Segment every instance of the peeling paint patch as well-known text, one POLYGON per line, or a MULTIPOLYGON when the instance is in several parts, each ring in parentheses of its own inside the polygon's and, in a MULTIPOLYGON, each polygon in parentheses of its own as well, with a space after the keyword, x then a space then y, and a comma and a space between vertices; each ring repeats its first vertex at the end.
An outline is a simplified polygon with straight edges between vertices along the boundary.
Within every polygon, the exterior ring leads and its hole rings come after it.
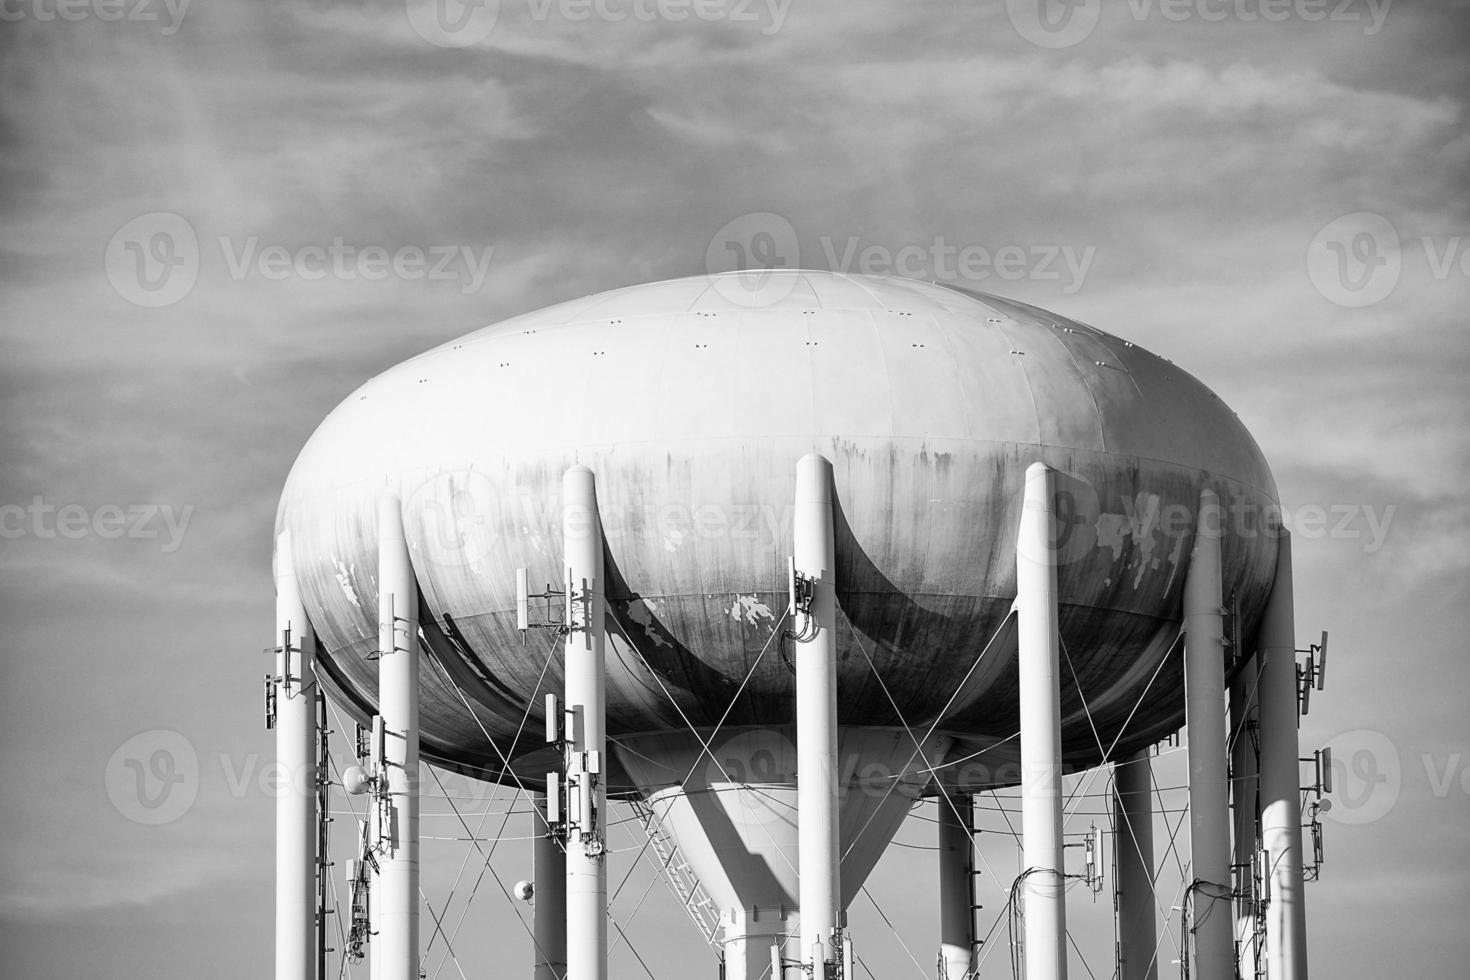
POLYGON ((754 626, 759 624, 762 618, 773 621, 776 617, 772 610, 764 603, 760 601, 756 594, 746 595, 737 594, 731 607, 725 612, 737 621, 743 620, 748 624, 754 626))
POLYGON ((674 645, 656 629, 654 615, 657 611, 658 603, 655 599, 632 599, 625 604, 626 611, 631 619, 642 628, 645 636, 657 646, 671 647, 674 645))
POLYGON ((1140 577, 1147 567, 1158 567, 1157 559, 1152 558, 1156 543, 1155 535, 1159 528, 1161 498, 1157 494, 1142 492, 1134 498, 1125 498, 1122 502, 1123 514, 1101 513, 1095 522, 1097 546, 1112 549, 1114 562, 1119 561, 1123 554, 1127 539, 1131 538, 1139 554, 1138 568, 1140 577))
POLYGON ((675 551, 682 545, 685 535, 683 531, 677 528, 672 528, 664 536, 663 546, 664 550, 671 553, 675 551))
POLYGON ((1113 552, 1113 561, 1118 561, 1121 557, 1127 530, 1127 524, 1125 515, 1109 514, 1100 514, 1095 524, 1098 546, 1111 548, 1113 552))
POLYGON ((349 603, 356 608, 362 610, 362 604, 353 584, 353 578, 355 574, 355 565, 348 566, 334 556, 332 559, 335 577, 344 595, 349 603))

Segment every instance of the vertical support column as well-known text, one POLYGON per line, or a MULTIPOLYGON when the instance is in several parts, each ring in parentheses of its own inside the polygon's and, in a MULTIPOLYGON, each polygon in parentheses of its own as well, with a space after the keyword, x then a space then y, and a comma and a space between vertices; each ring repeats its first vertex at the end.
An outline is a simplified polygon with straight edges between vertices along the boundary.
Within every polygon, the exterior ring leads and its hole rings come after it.
POLYGON ((1192 872, 1190 926, 1195 954, 1195 975, 1201 980, 1227 980, 1233 976, 1233 911, 1231 905, 1230 845, 1225 708, 1221 550, 1221 513, 1217 495, 1207 488, 1201 494, 1194 546, 1184 588, 1185 664, 1192 872))
POLYGON ((586 466, 571 466, 563 479, 563 521, 566 588, 565 703, 574 718, 566 741, 567 809, 570 828, 564 858, 566 866, 566 939, 568 980, 607 980, 607 885, 605 821, 606 793, 602 773, 606 752, 605 721, 605 628, 603 548, 593 473, 586 466))
POLYGON ((1270 901, 1267 912, 1267 960, 1269 980, 1307 980, 1306 935, 1298 764, 1298 722, 1292 558, 1290 537, 1284 533, 1278 543, 1278 560, 1274 585, 1261 627, 1258 656, 1263 657, 1260 686, 1260 781, 1262 845, 1267 854, 1270 871, 1270 901))
POLYGON ((798 461, 794 513, 794 559, 796 572, 813 580, 810 610, 796 624, 799 636, 795 649, 799 836, 799 950, 803 963, 811 967, 810 980, 828 980, 827 959, 840 959, 842 944, 835 940, 840 923, 839 850, 836 771, 837 733, 835 650, 836 601, 831 462, 817 454, 808 454, 798 461))
POLYGON ((1146 748, 1114 765, 1114 812, 1120 980, 1157 980, 1157 932, 1153 867, 1153 824, 1151 800, 1151 763, 1146 748))
POLYGON ((294 568, 289 531, 277 536, 275 551, 277 678, 275 729, 276 761, 286 775, 276 807, 275 980, 311 980, 315 976, 317 840, 318 831, 316 749, 318 735, 315 672, 315 638, 304 609, 294 568))
POLYGON ((533 793, 533 804, 535 813, 533 827, 534 926, 535 956, 533 980, 562 980, 567 971, 566 954, 567 944, 566 861, 565 852, 548 822, 546 793, 533 793))
POLYGON ((420 971, 418 921, 419 893, 419 855, 418 592, 404 533, 400 501, 395 494, 383 494, 378 505, 379 666, 379 709, 383 731, 381 774, 386 803, 377 809, 380 815, 377 831, 378 869, 370 910, 374 935, 371 943, 373 980, 417 980, 420 971))
POLYGON ((974 912, 973 797, 967 794, 937 797, 939 812, 938 846, 939 854, 940 925, 940 952, 941 980, 970 980, 974 966, 974 912))
POLYGON ((1235 937, 1239 978, 1243 980, 1254 980, 1256 973, 1256 921, 1253 895, 1249 886, 1258 845, 1257 738, 1251 729, 1258 720, 1258 659, 1249 659, 1241 667, 1230 691, 1231 774, 1230 788, 1233 810, 1233 866, 1237 881, 1247 885, 1236 899, 1235 918, 1235 937))
POLYGON ((1022 891, 1025 922, 1024 951, 1027 980, 1066 980, 1066 940, 1062 822, 1058 601, 1053 472, 1037 462, 1027 468, 1017 552, 1017 591, 1022 785, 1024 881, 1022 891))

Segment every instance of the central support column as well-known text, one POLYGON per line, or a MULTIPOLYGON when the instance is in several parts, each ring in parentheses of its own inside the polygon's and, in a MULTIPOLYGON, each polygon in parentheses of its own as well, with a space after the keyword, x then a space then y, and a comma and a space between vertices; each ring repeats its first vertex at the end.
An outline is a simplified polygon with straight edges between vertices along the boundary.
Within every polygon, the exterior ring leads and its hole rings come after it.
POLYGON ((1244 893, 1236 897, 1234 934, 1239 976, 1245 980, 1255 980, 1257 960, 1257 926, 1253 897, 1249 886, 1258 845, 1258 761, 1256 752, 1258 716, 1258 659, 1247 659, 1239 668, 1230 693, 1230 736, 1231 740, 1230 789, 1233 811, 1233 841, 1232 862, 1237 884, 1243 884, 1244 893))
POLYGON ((566 926, 567 922, 566 885, 566 860, 564 851, 548 822, 546 793, 534 793, 533 798, 534 813, 533 822, 534 931, 535 949, 533 980, 561 980, 566 974, 566 926))
POLYGON ((420 971, 418 923, 419 891, 419 748, 418 693, 419 596, 404 533, 400 501, 396 495, 386 494, 379 499, 377 527, 378 537, 379 638, 378 643, 379 710, 384 732, 381 774, 387 802, 380 808, 377 830, 378 870, 369 907, 373 930, 371 969, 372 980, 417 980, 420 971))
POLYGON ((1066 980, 1066 941, 1062 820, 1058 594, 1055 540, 1054 473, 1046 466, 1037 462, 1027 468, 1017 551, 1017 590, 1022 786, 1024 948, 1027 980, 1066 980))
POLYGON ((974 967, 974 881, 973 796, 965 794, 937 797, 939 811, 938 822, 940 917, 940 963, 942 980, 970 980, 974 967))
POLYGON ((314 634, 307 620, 294 569, 289 531, 280 533, 275 548, 276 616, 276 694, 275 735, 276 761, 286 775, 276 805, 275 980, 312 980, 316 972, 316 912, 317 836, 316 757, 317 723, 314 634))
POLYGON ((1207 488, 1201 494, 1194 546, 1184 586, 1185 665, 1192 873, 1190 919, 1197 980, 1233 980, 1234 969, 1225 703, 1221 551, 1222 515, 1217 495, 1207 488))
POLYGON ((1153 827, 1151 797, 1151 763, 1146 749, 1114 765, 1114 810, 1117 908, 1120 970, 1120 980, 1157 980, 1157 935, 1153 867, 1153 827))
POLYGON ((1270 869, 1270 902, 1267 909, 1267 964, 1269 980, 1307 980, 1306 932, 1302 856, 1296 657, 1291 539, 1284 532, 1279 541, 1275 581, 1260 630, 1259 655, 1264 658, 1259 694, 1261 751, 1259 780, 1262 838, 1270 869))
POLYGON ((563 480, 563 522, 566 589, 565 702, 573 717, 566 741, 567 806, 568 834, 565 850, 567 980, 607 980, 607 944, 606 791, 603 776, 606 754, 605 715, 605 614, 603 548, 593 473, 586 466, 571 466, 563 480))
POLYGON ((797 771, 799 828, 799 951, 804 964, 811 968, 810 980, 828 980, 827 961, 841 958, 841 943, 833 940, 840 923, 841 904, 839 875, 838 790, 836 778, 837 730, 835 651, 836 604, 831 462, 814 453, 801 458, 797 468, 794 521, 794 559, 797 575, 810 578, 812 585, 810 609, 796 620, 797 771))

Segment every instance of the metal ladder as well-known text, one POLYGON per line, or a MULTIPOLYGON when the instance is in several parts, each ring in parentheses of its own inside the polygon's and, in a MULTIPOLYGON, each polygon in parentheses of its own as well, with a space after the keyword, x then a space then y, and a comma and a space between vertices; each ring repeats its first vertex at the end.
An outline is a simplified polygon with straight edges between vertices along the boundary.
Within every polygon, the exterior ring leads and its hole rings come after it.
POLYGON ((681 856, 676 844, 663 830, 654 809, 644 800, 634 799, 631 804, 642 823, 651 845, 658 858, 661 870, 670 887, 683 905, 698 929, 712 947, 718 947, 717 937, 721 927, 720 913, 704 890, 693 870, 681 856))

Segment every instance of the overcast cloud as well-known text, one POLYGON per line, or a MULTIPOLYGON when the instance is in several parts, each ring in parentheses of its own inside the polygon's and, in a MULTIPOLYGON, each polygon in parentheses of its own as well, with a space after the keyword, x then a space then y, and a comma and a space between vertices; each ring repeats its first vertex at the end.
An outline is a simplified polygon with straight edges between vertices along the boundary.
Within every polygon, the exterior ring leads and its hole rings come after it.
MULTIPOLYGON (((0 943, 18 976, 193 976, 264 977, 271 957, 272 802, 252 781, 271 748, 258 717, 272 623, 270 539, 276 496, 295 454, 318 421, 361 380, 409 355, 495 320, 600 289, 694 273, 770 231, 785 263, 943 279, 1054 309, 1165 355, 1213 387, 1258 437, 1297 525, 1298 623, 1302 640, 1332 630, 1333 673, 1302 729, 1304 750, 1365 729, 1385 736, 1400 789, 1381 817, 1328 826, 1328 865, 1308 893, 1313 966, 1320 976, 1461 977, 1470 949, 1469 631, 1470 339, 1470 3, 1294 2, 1269 23, 1256 3, 1078 3, 1065 31, 1036 35, 1023 2, 889 3, 755 0, 672 21, 673 3, 502 1, 486 36, 461 48, 427 42, 422 5, 128 0, 118 22, 98 2, 63 20, 51 0, 6 0, 0 33, 0 505, 11 506, 0 551, 0 825, 0 943), (198 757, 197 799, 178 819, 153 827, 114 807, 105 782, 109 761, 131 736, 177 730, 198 757), (176 254, 152 233, 173 214, 198 244, 176 254), (74 508, 71 533, 30 506, 74 508)), ((894 850, 869 885, 929 976, 932 971, 932 870, 914 878, 916 851, 894 850)), ((708 955, 658 886, 629 936, 643 952, 678 934, 681 950, 708 955)), ((528 943, 502 898, 486 883, 465 951, 528 943)), ((885 978, 916 971, 866 909, 871 965, 885 978)), ((442 902, 464 847, 445 843, 424 889, 442 902)), ((507 842, 505 880, 514 881, 525 846, 507 842)), ((914 821, 900 840, 932 844, 932 826, 914 821)))

